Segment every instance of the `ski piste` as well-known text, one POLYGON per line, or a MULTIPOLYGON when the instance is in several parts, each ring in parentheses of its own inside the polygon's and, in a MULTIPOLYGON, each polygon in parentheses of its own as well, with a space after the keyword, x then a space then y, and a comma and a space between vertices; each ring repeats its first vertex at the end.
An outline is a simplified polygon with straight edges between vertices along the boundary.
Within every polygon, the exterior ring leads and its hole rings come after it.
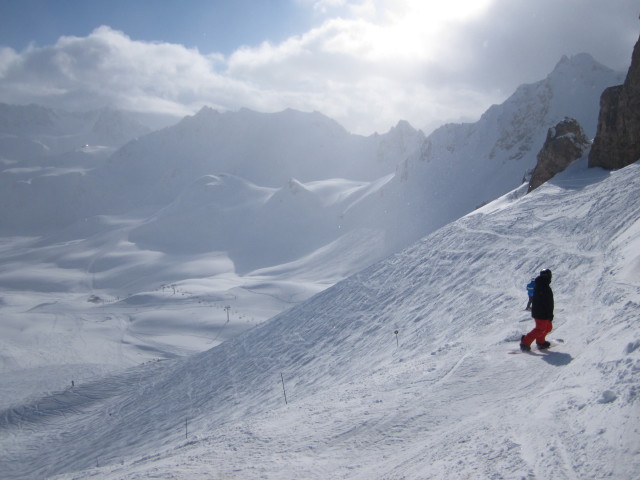
POLYGON ((535 355, 539 353, 542 354, 551 350, 555 347, 566 344, 566 341, 563 339, 546 339, 550 342, 551 346, 545 349, 540 349, 535 346, 535 341, 531 347, 532 347, 530 351, 524 351, 520 349, 520 348, 508 351, 509 354, 531 354, 535 355))

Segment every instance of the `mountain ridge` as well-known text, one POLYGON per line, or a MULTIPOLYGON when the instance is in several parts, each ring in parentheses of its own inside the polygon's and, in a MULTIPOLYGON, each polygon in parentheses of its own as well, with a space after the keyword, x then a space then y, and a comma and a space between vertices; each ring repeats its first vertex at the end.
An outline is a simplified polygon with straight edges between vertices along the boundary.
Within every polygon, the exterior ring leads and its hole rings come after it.
MULTIPOLYGON (((397 167, 394 178, 384 186, 382 197, 372 200, 377 204, 374 208, 363 206, 367 211, 394 212, 386 215, 375 225, 387 232, 391 250, 407 246, 406 240, 393 233, 407 229, 412 233, 407 237, 415 240, 446 224, 452 218, 457 218, 470 212, 478 206, 497 198, 526 181, 536 163, 536 155, 544 143, 548 129, 567 116, 577 119, 590 139, 594 137, 599 106, 599 95, 604 88, 619 81, 623 74, 614 71, 600 64, 587 54, 580 54, 573 57, 564 57, 546 78, 537 82, 520 86, 504 103, 490 107, 476 123, 448 124, 437 129, 425 139, 419 150, 409 155, 397 167), (451 189, 452 184, 465 195, 454 195, 451 189)), ((359 210, 353 215, 359 218, 366 214, 359 210)))

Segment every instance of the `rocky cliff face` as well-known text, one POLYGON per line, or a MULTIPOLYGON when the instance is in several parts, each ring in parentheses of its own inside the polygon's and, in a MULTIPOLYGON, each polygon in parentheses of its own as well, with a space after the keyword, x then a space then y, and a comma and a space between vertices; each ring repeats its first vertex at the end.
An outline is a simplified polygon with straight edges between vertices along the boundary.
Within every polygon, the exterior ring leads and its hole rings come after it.
POLYGON ((542 149, 537 156, 537 163, 532 175, 529 185, 528 193, 549 180, 558 173, 562 171, 572 162, 581 157, 589 146, 590 142, 584 133, 578 122, 572 118, 566 118, 553 127, 548 130, 547 137, 542 149))
POLYGON ((634 48, 631 65, 627 74, 624 84, 606 89, 601 96, 600 105, 600 110, 597 133, 589 157, 589 166, 611 169, 622 168, 640 159, 640 38, 634 48))

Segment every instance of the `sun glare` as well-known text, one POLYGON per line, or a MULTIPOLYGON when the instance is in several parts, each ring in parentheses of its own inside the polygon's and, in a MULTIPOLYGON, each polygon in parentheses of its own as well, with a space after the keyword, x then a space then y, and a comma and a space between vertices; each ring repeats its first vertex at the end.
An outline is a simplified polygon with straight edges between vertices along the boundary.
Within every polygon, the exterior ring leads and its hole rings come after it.
POLYGON ((360 33, 366 31, 368 38, 365 42, 369 47, 367 54, 373 59, 406 57, 415 58, 429 58, 433 53, 438 41, 438 37, 457 24, 464 23, 476 18, 484 12, 493 0, 449 0, 445 1, 421 0, 389 0, 377 2, 375 10, 376 16, 369 28, 365 30, 360 27, 360 33))

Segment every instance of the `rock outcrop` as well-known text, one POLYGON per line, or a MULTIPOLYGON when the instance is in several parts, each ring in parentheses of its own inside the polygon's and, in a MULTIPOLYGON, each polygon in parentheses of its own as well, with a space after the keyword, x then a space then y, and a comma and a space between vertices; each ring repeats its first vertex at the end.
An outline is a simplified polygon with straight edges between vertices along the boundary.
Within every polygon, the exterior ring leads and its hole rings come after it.
POLYGON ((620 169, 640 159, 640 38, 634 48, 631 65, 627 74, 624 84, 606 89, 601 96, 599 117, 597 131, 589 157, 589 167, 600 167, 608 169, 620 169))
POLYGON ((537 164, 533 171, 528 190, 530 192, 552 178, 557 174, 565 170, 570 163, 583 156, 590 143, 579 123, 574 118, 565 118, 554 127, 548 130, 547 137, 543 146, 537 156, 537 164))

